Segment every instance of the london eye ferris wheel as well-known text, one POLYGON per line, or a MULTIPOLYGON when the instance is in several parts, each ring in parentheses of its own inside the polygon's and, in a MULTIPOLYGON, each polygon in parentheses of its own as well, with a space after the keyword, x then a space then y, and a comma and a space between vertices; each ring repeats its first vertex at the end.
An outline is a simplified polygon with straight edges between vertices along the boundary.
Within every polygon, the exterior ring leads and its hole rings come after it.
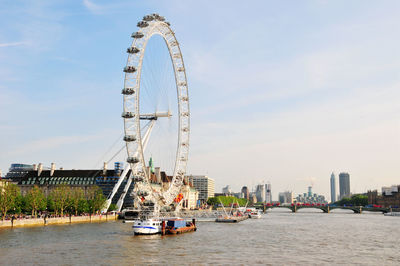
POLYGON ((179 44, 169 22, 165 21, 165 18, 157 14, 146 15, 137 25, 138 30, 132 34, 133 40, 131 46, 127 49, 128 57, 124 70, 125 74, 124 87, 122 91, 123 99, 124 140, 126 143, 127 159, 132 173, 127 182, 134 182, 133 194, 135 201, 135 205, 139 207, 145 204, 153 204, 159 208, 170 205, 179 193, 182 185, 187 166, 189 147, 190 121, 189 98, 185 66, 179 44), (146 161, 155 156, 155 161, 159 160, 163 169, 170 178, 169 187, 157 189, 153 185, 151 166, 146 161))

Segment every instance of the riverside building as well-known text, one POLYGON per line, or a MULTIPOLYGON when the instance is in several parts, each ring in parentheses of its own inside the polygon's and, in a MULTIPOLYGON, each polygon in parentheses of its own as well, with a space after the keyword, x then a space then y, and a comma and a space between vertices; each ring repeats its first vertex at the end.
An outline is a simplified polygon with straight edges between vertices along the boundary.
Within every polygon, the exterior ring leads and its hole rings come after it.
MULTIPOLYGON (((25 195, 33 186, 37 185, 42 189, 46 196, 57 186, 64 184, 74 188, 81 188, 86 192, 91 186, 97 186, 101 188, 105 197, 107 197, 111 193, 121 174, 123 169, 123 164, 117 161, 114 165, 114 169, 107 169, 107 164, 104 164, 103 169, 85 170, 78 170, 72 169, 66 170, 62 168, 56 170, 56 166, 53 162, 50 167, 45 167, 42 163, 29 165, 27 164, 12 164, 9 170, 4 179, 16 184, 20 188, 21 194, 25 195)), ((125 198, 124 205, 130 206, 133 205, 133 199, 130 195, 130 193, 133 188, 133 183, 132 183, 125 198)), ((113 199, 112 203, 116 204, 119 198, 122 193, 127 181, 125 180, 120 187, 113 199)))
POLYGON ((213 197, 214 197, 215 191, 215 185, 214 180, 205 175, 188 175, 189 181, 194 187, 198 192, 198 199, 200 204, 203 204, 207 202, 208 198, 213 197))
POLYGON ((279 195, 279 200, 280 204, 291 204, 293 203, 293 199, 294 197, 293 192, 289 191, 284 191, 286 192, 280 192, 279 195))
POLYGON ((377 190, 372 191, 368 191, 367 195, 368 197, 368 204, 374 204, 389 208, 400 208, 400 185, 393 185, 389 187, 382 187, 382 193, 379 194, 377 190))
MULTIPOLYGON (((85 193, 93 186, 97 186, 101 188, 104 196, 108 198, 118 181, 123 171, 123 163, 119 162, 114 162, 114 169, 107 169, 107 164, 104 163, 103 169, 85 170, 64 170, 63 168, 57 169, 53 162, 50 167, 45 167, 40 162, 38 165, 16 164, 12 164, 7 174, 3 179, 18 185, 23 196, 36 185, 42 189, 46 196, 58 185, 67 185, 72 188, 82 188, 85 193)), ((154 167, 151 160, 151 167, 146 170, 149 172, 150 180, 153 189, 159 192, 168 188, 172 179, 172 176, 167 176, 165 172, 160 171, 160 167, 154 167)), ((183 196, 182 208, 191 209, 195 209, 198 198, 198 193, 188 180, 184 180, 184 184, 181 190, 183 196)), ((122 205, 122 209, 126 207, 132 207, 134 203, 133 198, 131 194, 134 187, 134 182, 132 182, 127 189, 122 205)), ((121 197, 128 184, 128 177, 122 183, 112 199, 111 203, 116 204, 121 197)), ((127 174, 128 176, 132 173, 130 169, 127 174)))

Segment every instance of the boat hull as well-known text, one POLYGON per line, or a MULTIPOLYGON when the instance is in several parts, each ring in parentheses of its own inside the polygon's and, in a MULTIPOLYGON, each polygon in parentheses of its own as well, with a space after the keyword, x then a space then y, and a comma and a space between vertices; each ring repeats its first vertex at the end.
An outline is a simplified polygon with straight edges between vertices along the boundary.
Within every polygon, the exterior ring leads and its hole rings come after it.
POLYGON ((161 232, 161 221, 157 219, 148 219, 146 220, 138 220, 134 221, 134 223, 132 227, 135 235, 147 235, 160 234, 161 232))
POLYGON ((180 228, 166 228, 166 234, 179 234, 195 231, 197 230, 196 226, 192 224, 192 225, 180 228))
POLYGON ((229 217, 224 217, 218 218, 214 221, 216 222, 225 223, 235 223, 248 219, 248 216, 231 216, 229 217))
POLYGON ((147 235, 160 234, 161 232, 161 230, 157 228, 151 228, 137 227, 133 227, 135 236, 136 235, 147 235))

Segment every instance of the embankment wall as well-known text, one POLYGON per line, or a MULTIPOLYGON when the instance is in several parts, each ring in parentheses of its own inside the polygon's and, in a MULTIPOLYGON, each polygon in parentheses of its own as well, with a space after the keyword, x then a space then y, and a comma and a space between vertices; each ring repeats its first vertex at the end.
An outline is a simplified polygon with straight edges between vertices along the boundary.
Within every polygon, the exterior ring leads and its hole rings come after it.
POLYGON ((117 220, 117 214, 110 214, 108 215, 103 215, 81 216, 62 217, 46 218, 24 219, 5 220, 3 221, 0 220, 0 228, 24 227, 27 226, 42 226, 54 224, 63 224, 82 223, 99 222, 103 222, 117 220))

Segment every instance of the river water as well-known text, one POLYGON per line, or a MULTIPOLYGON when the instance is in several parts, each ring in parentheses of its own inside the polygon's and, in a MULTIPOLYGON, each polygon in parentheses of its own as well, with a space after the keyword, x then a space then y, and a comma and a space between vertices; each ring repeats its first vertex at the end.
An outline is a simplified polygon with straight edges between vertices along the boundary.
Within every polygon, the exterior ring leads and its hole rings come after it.
POLYGON ((400 217, 386 217, 381 214, 355 214, 339 210, 326 214, 309 210, 302 210, 295 214, 278 210, 264 215, 262 219, 249 219, 237 224, 222 224, 211 222, 198 222, 198 231, 176 236, 134 236, 131 229, 132 224, 125 224, 119 221, 103 223, 63 225, 8 229, 0 230, 0 264, 11 265, 41 264, 74 265, 118 265, 181 264, 202 265, 206 264, 245 265, 260 264, 283 265, 357 264, 380 265, 400 265, 400 217))

